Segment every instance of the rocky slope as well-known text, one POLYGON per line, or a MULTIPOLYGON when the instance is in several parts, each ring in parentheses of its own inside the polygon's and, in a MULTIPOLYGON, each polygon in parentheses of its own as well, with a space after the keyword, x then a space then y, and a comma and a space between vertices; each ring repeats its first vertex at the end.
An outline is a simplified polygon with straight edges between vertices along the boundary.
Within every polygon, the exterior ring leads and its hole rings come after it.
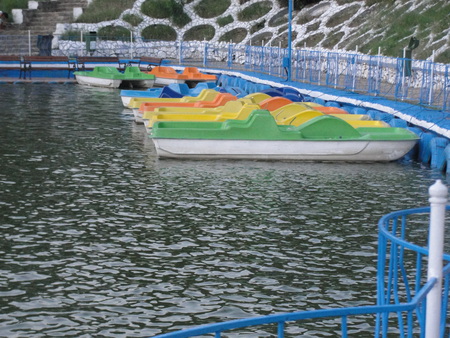
MULTIPOLYGON (((355 50, 369 54, 376 54, 380 51, 382 55, 398 56, 402 49, 406 47, 411 37, 416 36, 420 41, 419 47, 414 52, 414 58, 423 59, 430 59, 435 50, 435 61, 450 63, 450 22, 448 18, 450 11, 450 3, 446 0, 324 0, 317 4, 310 5, 299 11, 294 11, 292 19, 292 27, 293 47, 319 47, 328 49, 355 50)), ((64 30, 96 30, 101 27, 112 26, 122 26, 134 32, 135 36, 140 36, 143 30, 149 26, 162 25, 175 30, 176 40, 186 40, 186 36, 192 36, 192 31, 196 29, 200 32, 206 28, 213 32, 213 36, 208 39, 213 42, 222 41, 258 45, 287 46, 288 18, 287 8, 281 8, 278 1, 258 0, 223 0, 229 2, 229 6, 218 16, 207 18, 200 16, 199 7, 206 4, 212 0, 198 0, 184 1, 184 11, 192 20, 182 28, 176 28, 170 19, 150 17, 142 13, 141 8, 145 1, 154 0, 137 0, 132 8, 123 12, 120 19, 96 24, 73 24, 65 27, 64 30), (132 26, 122 18, 131 14, 143 19, 139 25, 132 26), (244 18, 243 12, 258 13, 257 19, 248 15, 244 18)))

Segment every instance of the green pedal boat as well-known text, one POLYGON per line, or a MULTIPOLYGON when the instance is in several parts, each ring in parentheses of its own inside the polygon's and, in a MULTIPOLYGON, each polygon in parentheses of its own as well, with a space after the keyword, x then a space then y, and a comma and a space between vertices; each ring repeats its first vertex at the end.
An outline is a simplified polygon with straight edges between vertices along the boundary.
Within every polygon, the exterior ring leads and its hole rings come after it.
POLYGON ((404 128, 384 127, 363 127, 355 128, 345 121, 334 116, 326 115, 316 117, 298 126, 278 125, 268 110, 254 110, 246 120, 228 120, 224 122, 198 122, 172 121, 156 122, 153 126, 150 136, 154 143, 158 156, 162 158, 209 159, 215 158, 226 159, 285 160, 334 161, 393 161, 402 157, 412 149, 419 138, 416 134, 404 128))
POLYGON ((90 71, 78 71, 74 72, 74 76, 79 84, 83 85, 108 88, 152 88, 155 82, 155 76, 140 71, 139 67, 127 67, 123 73, 119 71, 114 67, 104 66, 99 66, 90 71))

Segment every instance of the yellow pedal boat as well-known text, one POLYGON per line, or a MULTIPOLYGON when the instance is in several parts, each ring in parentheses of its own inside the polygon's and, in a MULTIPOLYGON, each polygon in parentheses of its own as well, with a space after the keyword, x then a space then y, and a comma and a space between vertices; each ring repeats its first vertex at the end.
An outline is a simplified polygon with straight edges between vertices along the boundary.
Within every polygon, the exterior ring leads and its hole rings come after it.
MULTIPOLYGON (((149 112, 144 116, 146 127, 150 130, 155 122, 172 121, 218 122, 223 122, 230 119, 241 120, 246 120, 254 109, 260 109, 260 106, 255 104, 245 104, 240 107, 237 105, 231 106, 229 111, 224 105, 224 109, 213 111, 206 111, 193 113, 181 112, 173 112, 169 111, 163 112, 153 111, 155 112, 149 112)), ((325 114, 306 105, 296 103, 292 103, 270 112, 278 125, 287 125, 298 126, 308 121, 313 118, 324 115, 334 116, 346 121, 355 128, 362 127, 391 127, 383 121, 375 121, 368 119, 368 116, 363 114, 325 114)))

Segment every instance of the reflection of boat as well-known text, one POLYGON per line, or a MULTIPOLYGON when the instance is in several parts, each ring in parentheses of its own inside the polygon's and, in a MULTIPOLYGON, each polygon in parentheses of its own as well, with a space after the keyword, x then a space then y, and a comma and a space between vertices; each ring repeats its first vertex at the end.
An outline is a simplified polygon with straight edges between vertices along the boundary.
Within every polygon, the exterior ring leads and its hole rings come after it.
POLYGON ((115 67, 103 66, 97 66, 91 71, 78 71, 74 72, 75 78, 79 84, 91 86, 111 88, 127 87, 136 88, 148 88, 152 87, 155 81, 155 76, 141 72, 138 67, 127 67, 124 73, 119 72, 115 67))
POLYGON ((178 73, 171 67, 159 66, 155 66, 151 71, 146 73, 154 75, 156 78, 155 82, 155 86, 164 86, 168 85, 172 83, 185 83, 189 76, 178 73))
POLYGON ((131 99, 134 98, 174 98, 186 96, 198 96, 203 89, 213 89, 218 88, 214 82, 202 82, 197 84, 194 88, 189 88, 187 84, 183 83, 179 84, 171 84, 167 86, 160 88, 150 88, 146 90, 121 90, 121 96, 122 102, 125 107, 128 107, 131 99))
POLYGON ((419 136, 408 130, 401 128, 354 128, 345 121, 334 116, 326 115, 318 116, 296 127, 277 124, 268 110, 256 110, 245 120, 228 120, 224 122, 158 122, 154 124, 151 134, 157 153, 159 157, 203 159, 219 158, 228 159, 300 160, 339 161, 392 161, 400 158, 410 151, 417 141, 419 136))

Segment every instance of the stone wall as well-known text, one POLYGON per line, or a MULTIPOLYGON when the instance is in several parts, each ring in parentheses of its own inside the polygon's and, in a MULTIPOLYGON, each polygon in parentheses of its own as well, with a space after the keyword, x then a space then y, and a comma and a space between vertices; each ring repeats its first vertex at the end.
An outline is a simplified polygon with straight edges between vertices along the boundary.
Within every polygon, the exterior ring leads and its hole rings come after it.
MULTIPOLYGON (((382 10, 389 11, 390 7, 407 12, 418 8, 424 2, 420 0, 400 0, 379 2, 368 7, 365 0, 356 1, 338 0, 324 0, 317 4, 308 6, 302 10, 293 13, 292 24, 292 41, 294 47, 310 47, 331 50, 341 50, 352 51, 365 49, 368 53, 377 54, 377 47, 371 46, 372 50, 368 51, 367 47, 370 42, 383 36, 389 23, 372 22, 379 17, 382 10)), ((250 45, 287 46, 288 25, 288 15, 286 7, 281 9, 277 1, 257 0, 244 1, 240 0, 230 0, 230 6, 216 18, 203 18, 198 15, 196 8, 203 0, 194 0, 184 5, 184 11, 191 18, 191 22, 181 28, 176 28, 177 40, 185 40, 185 34, 193 28, 201 26, 211 26, 214 30, 214 35, 209 41, 213 43, 224 41, 224 35, 234 32, 232 42, 250 45), (264 5, 271 2, 272 7, 268 12, 251 21, 245 21, 239 20, 239 13, 256 4, 264 5), (217 19, 231 17, 233 22, 220 26, 217 19)), ((160 19, 147 16, 141 12, 141 7, 144 2, 149 0, 136 0, 132 8, 123 12, 119 19, 95 24, 84 24, 80 23, 60 25, 54 35, 62 34, 66 31, 98 31, 101 27, 114 26, 119 26, 127 28, 133 33, 134 39, 138 41, 143 30, 147 27, 153 25, 164 25, 175 27, 169 19, 160 19), (139 25, 133 26, 123 19, 124 15, 133 14, 143 20, 139 25)), ((421 40, 420 47, 417 51, 423 59, 430 58, 434 49, 436 55, 446 52, 450 47, 450 24, 446 21, 442 34, 435 36, 430 31, 429 38, 421 40)), ((408 45, 408 41, 411 35, 398 39, 398 50, 408 45)), ((444 7, 447 0, 435 0, 433 4, 441 3, 444 7)))

